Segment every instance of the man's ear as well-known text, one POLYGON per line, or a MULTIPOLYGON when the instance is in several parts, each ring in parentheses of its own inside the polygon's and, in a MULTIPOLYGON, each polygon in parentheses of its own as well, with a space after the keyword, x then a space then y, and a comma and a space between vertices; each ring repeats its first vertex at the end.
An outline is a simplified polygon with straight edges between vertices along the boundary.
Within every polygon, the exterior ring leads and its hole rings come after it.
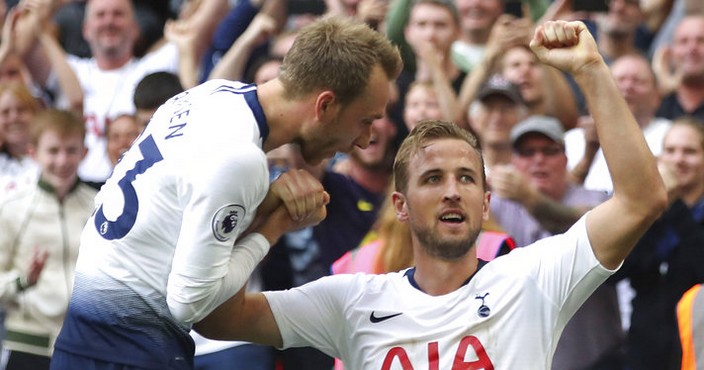
POLYGON ((406 200, 404 195, 398 192, 394 191, 391 195, 393 204, 396 214, 397 220, 404 222, 408 220, 408 213, 406 200))
POLYGON ((483 220, 485 221, 489 220, 490 216, 490 207, 491 193, 490 191, 486 191, 484 195, 483 204, 483 220))
POLYGON ((317 98, 315 103, 316 105, 316 118, 321 121, 323 121, 327 118, 333 117, 336 113, 337 101, 334 92, 327 90, 320 93, 317 98))

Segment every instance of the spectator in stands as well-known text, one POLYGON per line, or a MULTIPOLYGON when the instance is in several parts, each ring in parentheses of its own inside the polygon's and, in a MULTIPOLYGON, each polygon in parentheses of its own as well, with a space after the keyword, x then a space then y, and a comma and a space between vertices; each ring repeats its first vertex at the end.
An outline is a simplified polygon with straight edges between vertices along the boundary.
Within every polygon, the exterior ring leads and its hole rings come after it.
POLYGON ((38 173, 38 169, 35 163, 28 155, 29 146, 31 141, 31 122, 34 117, 42 108, 23 83, 0 83, 0 130, 3 141, 0 153, 0 193, 7 193, 20 187, 35 183, 38 173))
POLYGON ((136 116, 131 114, 123 114, 115 118, 107 127, 106 135, 108 156, 113 166, 117 164, 122 155, 128 150, 132 143, 139 135, 143 129, 139 124, 136 116))
POLYGON ((704 14, 688 16, 681 20, 675 31, 671 49, 671 57, 661 78, 665 84, 669 84, 674 90, 664 97, 656 115, 671 119, 675 119, 685 115, 692 116, 704 122, 704 14))
POLYGON ((492 167, 497 164, 506 164, 511 162, 512 154, 510 135, 511 129, 527 115, 527 109, 523 101, 518 87, 499 75, 495 75, 486 81, 479 91, 476 99, 470 108, 469 113, 470 126, 479 138, 482 147, 489 184, 492 167))
POLYGON ((172 97, 182 92, 183 88, 177 75, 173 73, 163 71, 159 71, 144 76, 139 82, 135 88, 133 96, 133 102, 136 109, 135 115, 140 126, 140 132, 145 128, 154 113, 158 108, 162 104, 172 97))
POLYGON ((80 181, 77 174, 77 168, 86 151, 84 144, 85 126, 82 118, 71 112, 50 109, 37 114, 32 121, 31 138, 29 153, 41 169, 39 179, 30 187, 23 188, 4 201, 0 207, 0 263, 3 267, 0 280, 10 282, 4 286, 0 295, 0 300, 8 302, 6 323, 7 335, 2 344, 10 351, 6 370, 18 370, 25 369, 48 370, 55 341, 63 322, 73 286, 73 278, 81 231, 94 209, 95 190, 80 181))

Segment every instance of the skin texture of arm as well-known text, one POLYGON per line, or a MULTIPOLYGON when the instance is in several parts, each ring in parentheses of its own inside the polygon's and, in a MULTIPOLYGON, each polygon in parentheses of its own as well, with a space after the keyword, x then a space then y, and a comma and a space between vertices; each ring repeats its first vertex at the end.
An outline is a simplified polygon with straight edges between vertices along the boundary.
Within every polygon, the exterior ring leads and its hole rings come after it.
POLYGON ((535 113, 553 116, 559 119, 565 129, 568 130, 576 126, 578 117, 577 110, 577 105, 572 91, 565 77, 557 70, 547 66, 543 66, 544 74, 544 86, 550 87, 546 89, 542 104, 542 108, 543 112, 537 112, 535 113))
POLYGON ((243 78, 246 63, 250 56, 253 49, 267 39, 272 37, 277 27, 276 20, 272 17, 265 13, 259 13, 250 24, 247 29, 235 42, 219 62, 215 65, 208 78, 213 79, 221 78, 233 80, 239 80, 243 78))
POLYGON ((83 90, 75 73, 66 60, 66 54, 54 37, 47 32, 43 32, 39 37, 39 40, 44 52, 57 76, 59 85, 62 91, 67 98, 71 110, 80 116, 83 116, 83 101, 84 99, 83 90))

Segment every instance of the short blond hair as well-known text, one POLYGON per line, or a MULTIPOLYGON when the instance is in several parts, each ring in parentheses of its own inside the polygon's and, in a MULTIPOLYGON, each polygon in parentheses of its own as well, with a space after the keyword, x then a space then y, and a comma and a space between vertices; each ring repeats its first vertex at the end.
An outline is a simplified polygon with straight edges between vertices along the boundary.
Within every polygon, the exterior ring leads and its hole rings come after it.
POLYGON ((402 61, 397 47, 393 46, 387 38, 364 23, 345 17, 324 17, 303 28, 297 36, 291 48, 284 58, 279 77, 284 87, 287 98, 297 99, 319 90, 332 90, 341 104, 346 104, 358 97, 365 91, 373 68, 377 65, 381 66, 389 80, 395 80, 402 68, 402 61))
POLYGON ((51 108, 40 112, 33 118, 31 126, 31 141, 34 146, 37 146, 42 135, 50 130, 57 133, 59 137, 65 138, 74 135, 79 136, 84 140, 86 133, 86 127, 83 118, 79 116, 75 113, 70 111, 51 108))
POLYGON ((477 153, 480 160, 480 169, 483 188, 486 189, 486 178, 484 170, 484 160, 476 136, 464 129, 450 122, 435 120, 423 120, 412 130, 400 146, 395 159, 393 170, 395 186, 396 191, 403 193, 407 190, 409 178, 409 165, 410 159, 426 145, 429 141, 446 138, 453 139, 458 139, 467 142, 477 153))

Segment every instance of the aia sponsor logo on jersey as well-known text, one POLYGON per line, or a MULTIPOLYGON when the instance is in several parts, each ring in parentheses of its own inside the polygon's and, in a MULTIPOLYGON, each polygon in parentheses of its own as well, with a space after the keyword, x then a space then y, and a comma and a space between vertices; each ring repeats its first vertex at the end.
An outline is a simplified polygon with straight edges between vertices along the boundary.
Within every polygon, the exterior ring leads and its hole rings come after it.
POLYGON ((212 228, 214 237, 218 240, 223 242, 229 240, 235 232, 240 221, 245 215, 245 210, 243 206, 231 204, 221 207, 215 214, 212 221, 212 228))

